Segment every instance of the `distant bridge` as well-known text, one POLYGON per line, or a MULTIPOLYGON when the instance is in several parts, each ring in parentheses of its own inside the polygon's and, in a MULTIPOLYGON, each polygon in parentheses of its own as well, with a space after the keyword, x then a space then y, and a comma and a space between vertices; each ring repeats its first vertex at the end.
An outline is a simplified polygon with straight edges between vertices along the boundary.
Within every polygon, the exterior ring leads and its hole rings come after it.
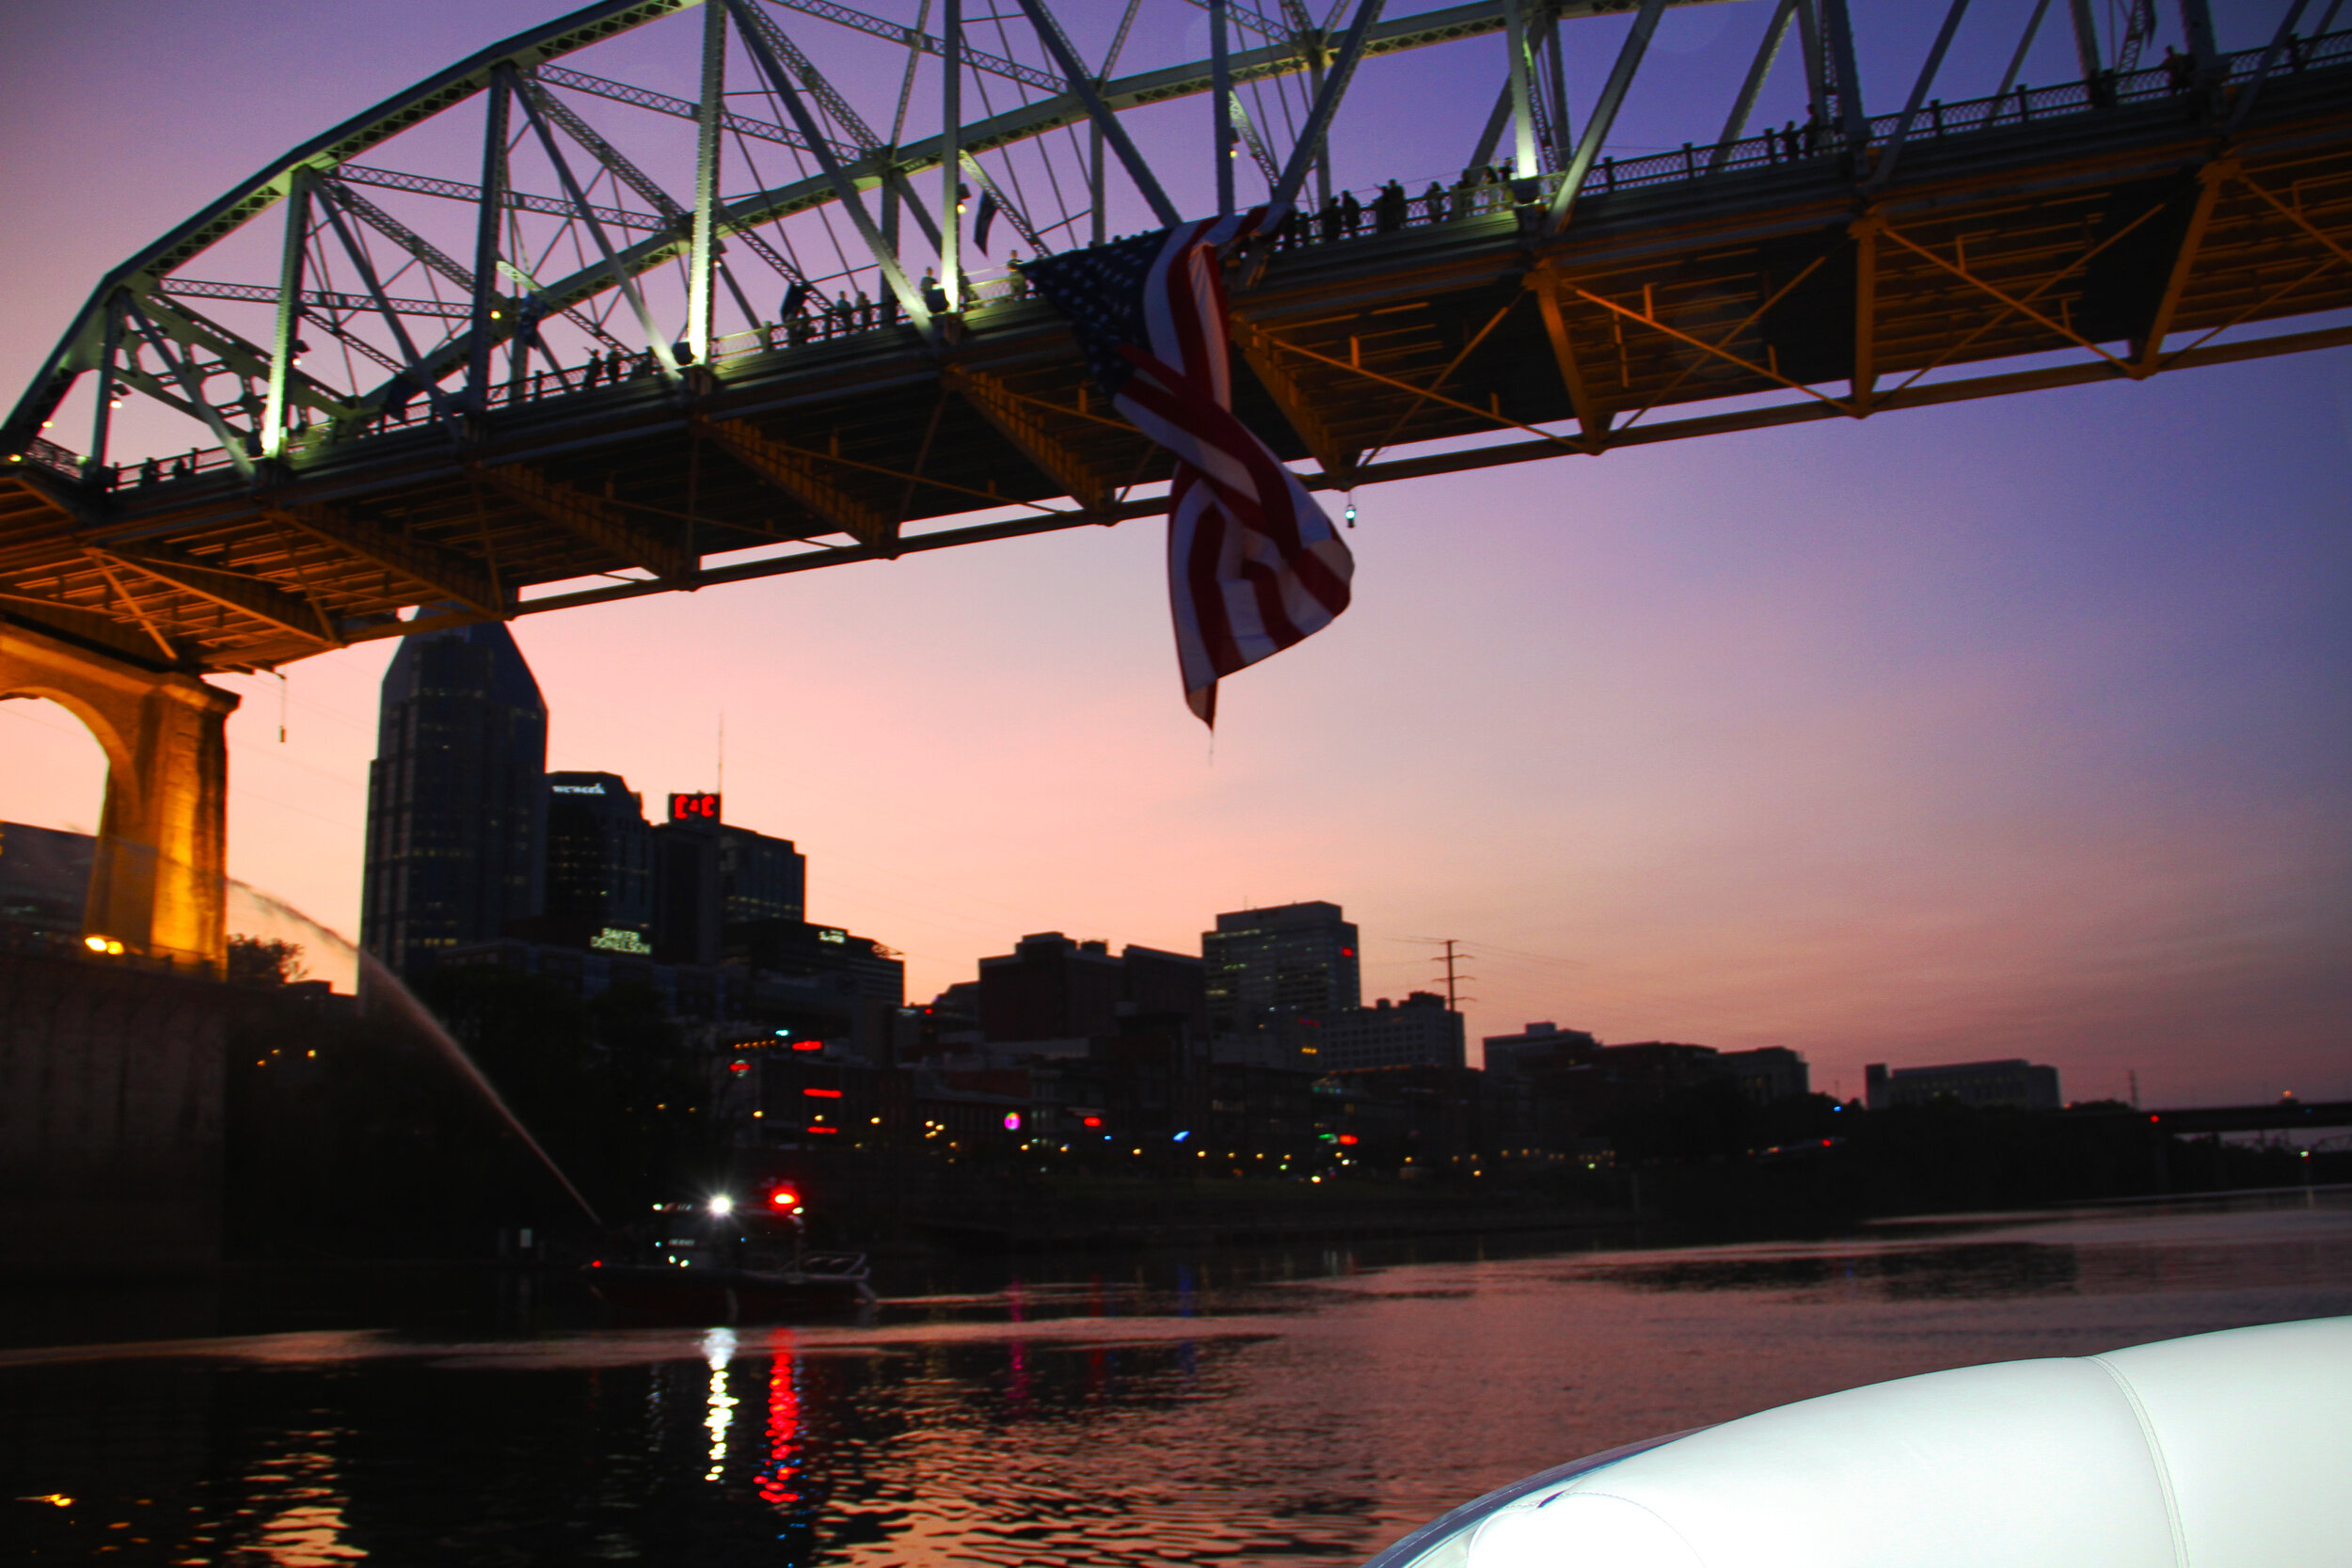
POLYGON ((1301 1, 1208 0, 1211 55, 1120 71, 1135 0, 1103 55, 1084 60, 1043 0, 1012 0, 1029 23, 968 36, 956 0, 910 25, 824 0, 607 0, 480 53, 287 154, 104 277, 0 432, 0 694, 52 695, 83 715, 109 754, 110 793, 90 921, 132 947, 218 962, 223 694, 201 673, 264 669, 365 640, 1157 514, 1165 456, 1100 404, 1064 324, 1010 275, 965 278, 985 214, 1040 250, 1102 238, 1113 209, 1179 218, 1129 128, 1133 110, 1205 95, 1216 139, 1152 155, 1212 162, 1224 209, 1245 181, 1308 209, 1282 245, 1232 261, 1238 410, 1322 489, 2167 372, 2351 342, 2352 150, 2352 31, 2300 36, 2297 0, 2262 48, 2218 53, 2204 0, 2179 0, 2178 55, 2153 66, 2154 0, 2123 0, 2122 30, 2101 37, 2089 0, 2039 4, 2002 79, 1947 101, 1939 75, 1968 3, 1953 0, 1919 72, 1867 111, 1846 0, 1776 0, 1724 119, 1673 152, 1616 158, 1610 138, 1668 0, 1486 0, 1391 18, 1380 0, 1341 0, 1318 27, 1301 1), (1360 223, 1333 207, 1327 130, 1360 64, 1499 36, 1506 66, 1469 168, 1419 171, 1404 208, 1372 191, 1360 223), (1598 97, 1572 104, 1561 40, 1612 11, 1626 24, 1598 97), (2073 34, 2074 82, 2035 89, 2015 79, 2046 16, 2073 34), (835 40, 903 57, 862 110, 836 83, 835 40), (1752 130, 1763 89, 1800 75, 1804 124, 1752 130))
POLYGON ((2249 1105, 2139 1111, 2129 1107, 2089 1107, 2060 1113, 2074 1120, 2142 1121, 2168 1135, 2200 1135, 2236 1132, 2313 1130, 2352 1127, 2352 1101, 2312 1102, 2282 1101, 2249 1105))

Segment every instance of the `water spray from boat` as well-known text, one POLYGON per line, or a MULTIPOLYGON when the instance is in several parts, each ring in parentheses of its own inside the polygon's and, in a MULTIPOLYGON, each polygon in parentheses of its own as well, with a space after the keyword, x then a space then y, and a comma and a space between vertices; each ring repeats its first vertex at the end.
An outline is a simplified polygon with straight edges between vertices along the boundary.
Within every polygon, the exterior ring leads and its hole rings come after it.
POLYGON ((519 1117, 461 1044, 390 968, 341 935, 289 904, 233 877, 228 882, 273 916, 297 926, 356 961, 362 992, 373 1005, 384 1005, 392 1015, 405 1020, 429 1039, 457 1072, 477 1090, 596 1226, 606 1229, 600 1215, 519 1117))

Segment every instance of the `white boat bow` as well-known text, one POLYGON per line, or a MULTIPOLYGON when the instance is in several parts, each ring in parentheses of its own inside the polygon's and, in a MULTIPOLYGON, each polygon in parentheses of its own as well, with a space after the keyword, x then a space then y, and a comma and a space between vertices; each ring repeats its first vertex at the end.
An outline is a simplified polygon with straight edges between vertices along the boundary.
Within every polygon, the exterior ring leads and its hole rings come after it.
POLYGON ((2201 1334, 2088 1357, 2002 1362, 1866 1386, 1595 1456, 1527 1479, 1456 1510, 1376 1555, 1366 1568, 2352 1568, 2352 1316, 2201 1334))

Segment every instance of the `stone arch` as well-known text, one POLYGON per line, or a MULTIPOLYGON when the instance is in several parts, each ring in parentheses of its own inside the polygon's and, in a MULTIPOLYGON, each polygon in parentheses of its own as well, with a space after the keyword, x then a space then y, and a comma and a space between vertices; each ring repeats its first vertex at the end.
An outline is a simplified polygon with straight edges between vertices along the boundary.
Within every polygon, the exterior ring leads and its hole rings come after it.
POLYGON ((226 720, 240 699, 183 672, 153 669, 15 623, 0 622, 0 696, 44 697, 72 712, 97 740, 107 762, 107 779, 85 923, 87 931, 121 941, 128 951, 217 972, 225 959, 226 720))

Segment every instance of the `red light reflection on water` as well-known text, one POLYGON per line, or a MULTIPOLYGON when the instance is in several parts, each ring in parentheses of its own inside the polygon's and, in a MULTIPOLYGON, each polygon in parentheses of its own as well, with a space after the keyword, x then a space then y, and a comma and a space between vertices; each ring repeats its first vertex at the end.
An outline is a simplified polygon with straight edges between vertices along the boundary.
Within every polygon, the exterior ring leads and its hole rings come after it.
POLYGON ((800 1386, 800 1359, 790 1329, 775 1328, 767 1336, 772 1358, 769 1374, 766 1461, 758 1474, 757 1485, 761 1497, 773 1507, 790 1507, 805 1500, 797 1485, 802 1469, 801 1440, 803 1418, 800 1386))

